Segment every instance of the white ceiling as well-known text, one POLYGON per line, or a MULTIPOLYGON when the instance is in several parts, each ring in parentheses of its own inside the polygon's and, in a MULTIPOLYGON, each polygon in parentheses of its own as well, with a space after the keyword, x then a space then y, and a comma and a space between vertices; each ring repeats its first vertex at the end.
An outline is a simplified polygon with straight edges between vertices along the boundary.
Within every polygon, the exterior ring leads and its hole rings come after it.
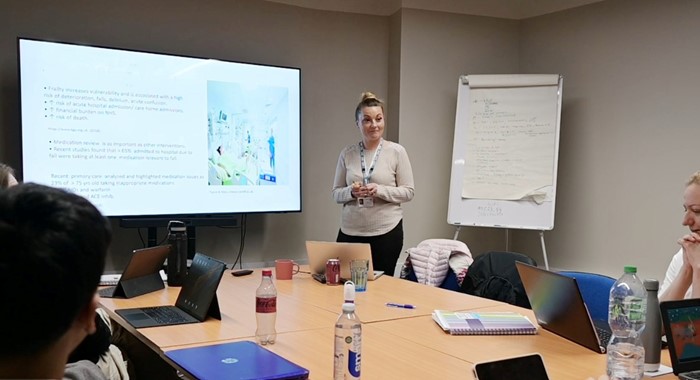
POLYGON ((387 16, 402 8, 407 8, 484 16, 511 19, 524 19, 580 6, 604 0, 267 0, 301 7, 314 9, 387 16))

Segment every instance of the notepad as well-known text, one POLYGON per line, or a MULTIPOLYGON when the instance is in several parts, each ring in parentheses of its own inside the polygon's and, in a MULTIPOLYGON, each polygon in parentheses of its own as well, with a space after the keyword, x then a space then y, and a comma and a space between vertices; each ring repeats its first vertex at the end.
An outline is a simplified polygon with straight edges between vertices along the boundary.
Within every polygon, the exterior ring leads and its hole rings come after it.
POLYGON ((455 312, 440 310, 434 310, 432 316, 436 323, 445 331, 453 335, 516 335, 537 334, 537 327, 527 317, 516 312, 455 312))

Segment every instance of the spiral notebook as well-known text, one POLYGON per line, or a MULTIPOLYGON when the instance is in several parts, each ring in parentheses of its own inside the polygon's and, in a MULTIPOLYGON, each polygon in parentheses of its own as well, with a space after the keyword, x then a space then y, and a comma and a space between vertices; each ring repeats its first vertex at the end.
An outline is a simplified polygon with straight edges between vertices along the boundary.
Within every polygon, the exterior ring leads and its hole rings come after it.
POLYGON ((531 335, 537 333, 537 327, 525 316, 516 312, 455 312, 440 310, 434 310, 432 316, 436 323, 445 331, 453 335, 531 335))

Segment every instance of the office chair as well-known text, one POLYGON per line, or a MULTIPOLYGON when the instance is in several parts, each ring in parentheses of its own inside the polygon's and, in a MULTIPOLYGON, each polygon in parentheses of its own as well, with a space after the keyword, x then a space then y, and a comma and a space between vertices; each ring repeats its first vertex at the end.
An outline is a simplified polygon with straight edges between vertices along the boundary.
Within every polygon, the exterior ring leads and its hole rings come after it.
POLYGON ((568 277, 572 277, 576 279, 579 288, 590 315, 593 320, 607 320, 608 316, 609 294, 611 288, 617 279, 615 279, 605 275, 586 272, 572 271, 560 271, 559 273, 568 277))
MULTIPOLYGON (((444 289, 455 291, 459 291, 460 286, 458 282, 457 276, 452 270, 448 270, 448 272, 444 280, 438 287, 444 289)), ((412 268, 411 268, 406 275, 404 279, 415 282, 418 282, 416 275, 412 268)))

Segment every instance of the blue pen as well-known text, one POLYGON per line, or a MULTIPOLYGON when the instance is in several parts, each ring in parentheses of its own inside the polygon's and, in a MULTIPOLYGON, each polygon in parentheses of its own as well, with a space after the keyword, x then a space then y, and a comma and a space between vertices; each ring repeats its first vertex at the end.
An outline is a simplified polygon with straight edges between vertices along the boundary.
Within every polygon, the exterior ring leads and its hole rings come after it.
POLYGON ((410 309, 415 309, 416 307, 412 305, 408 304, 404 304, 392 303, 388 302, 390 303, 386 303, 386 306, 391 307, 401 308, 410 309))

